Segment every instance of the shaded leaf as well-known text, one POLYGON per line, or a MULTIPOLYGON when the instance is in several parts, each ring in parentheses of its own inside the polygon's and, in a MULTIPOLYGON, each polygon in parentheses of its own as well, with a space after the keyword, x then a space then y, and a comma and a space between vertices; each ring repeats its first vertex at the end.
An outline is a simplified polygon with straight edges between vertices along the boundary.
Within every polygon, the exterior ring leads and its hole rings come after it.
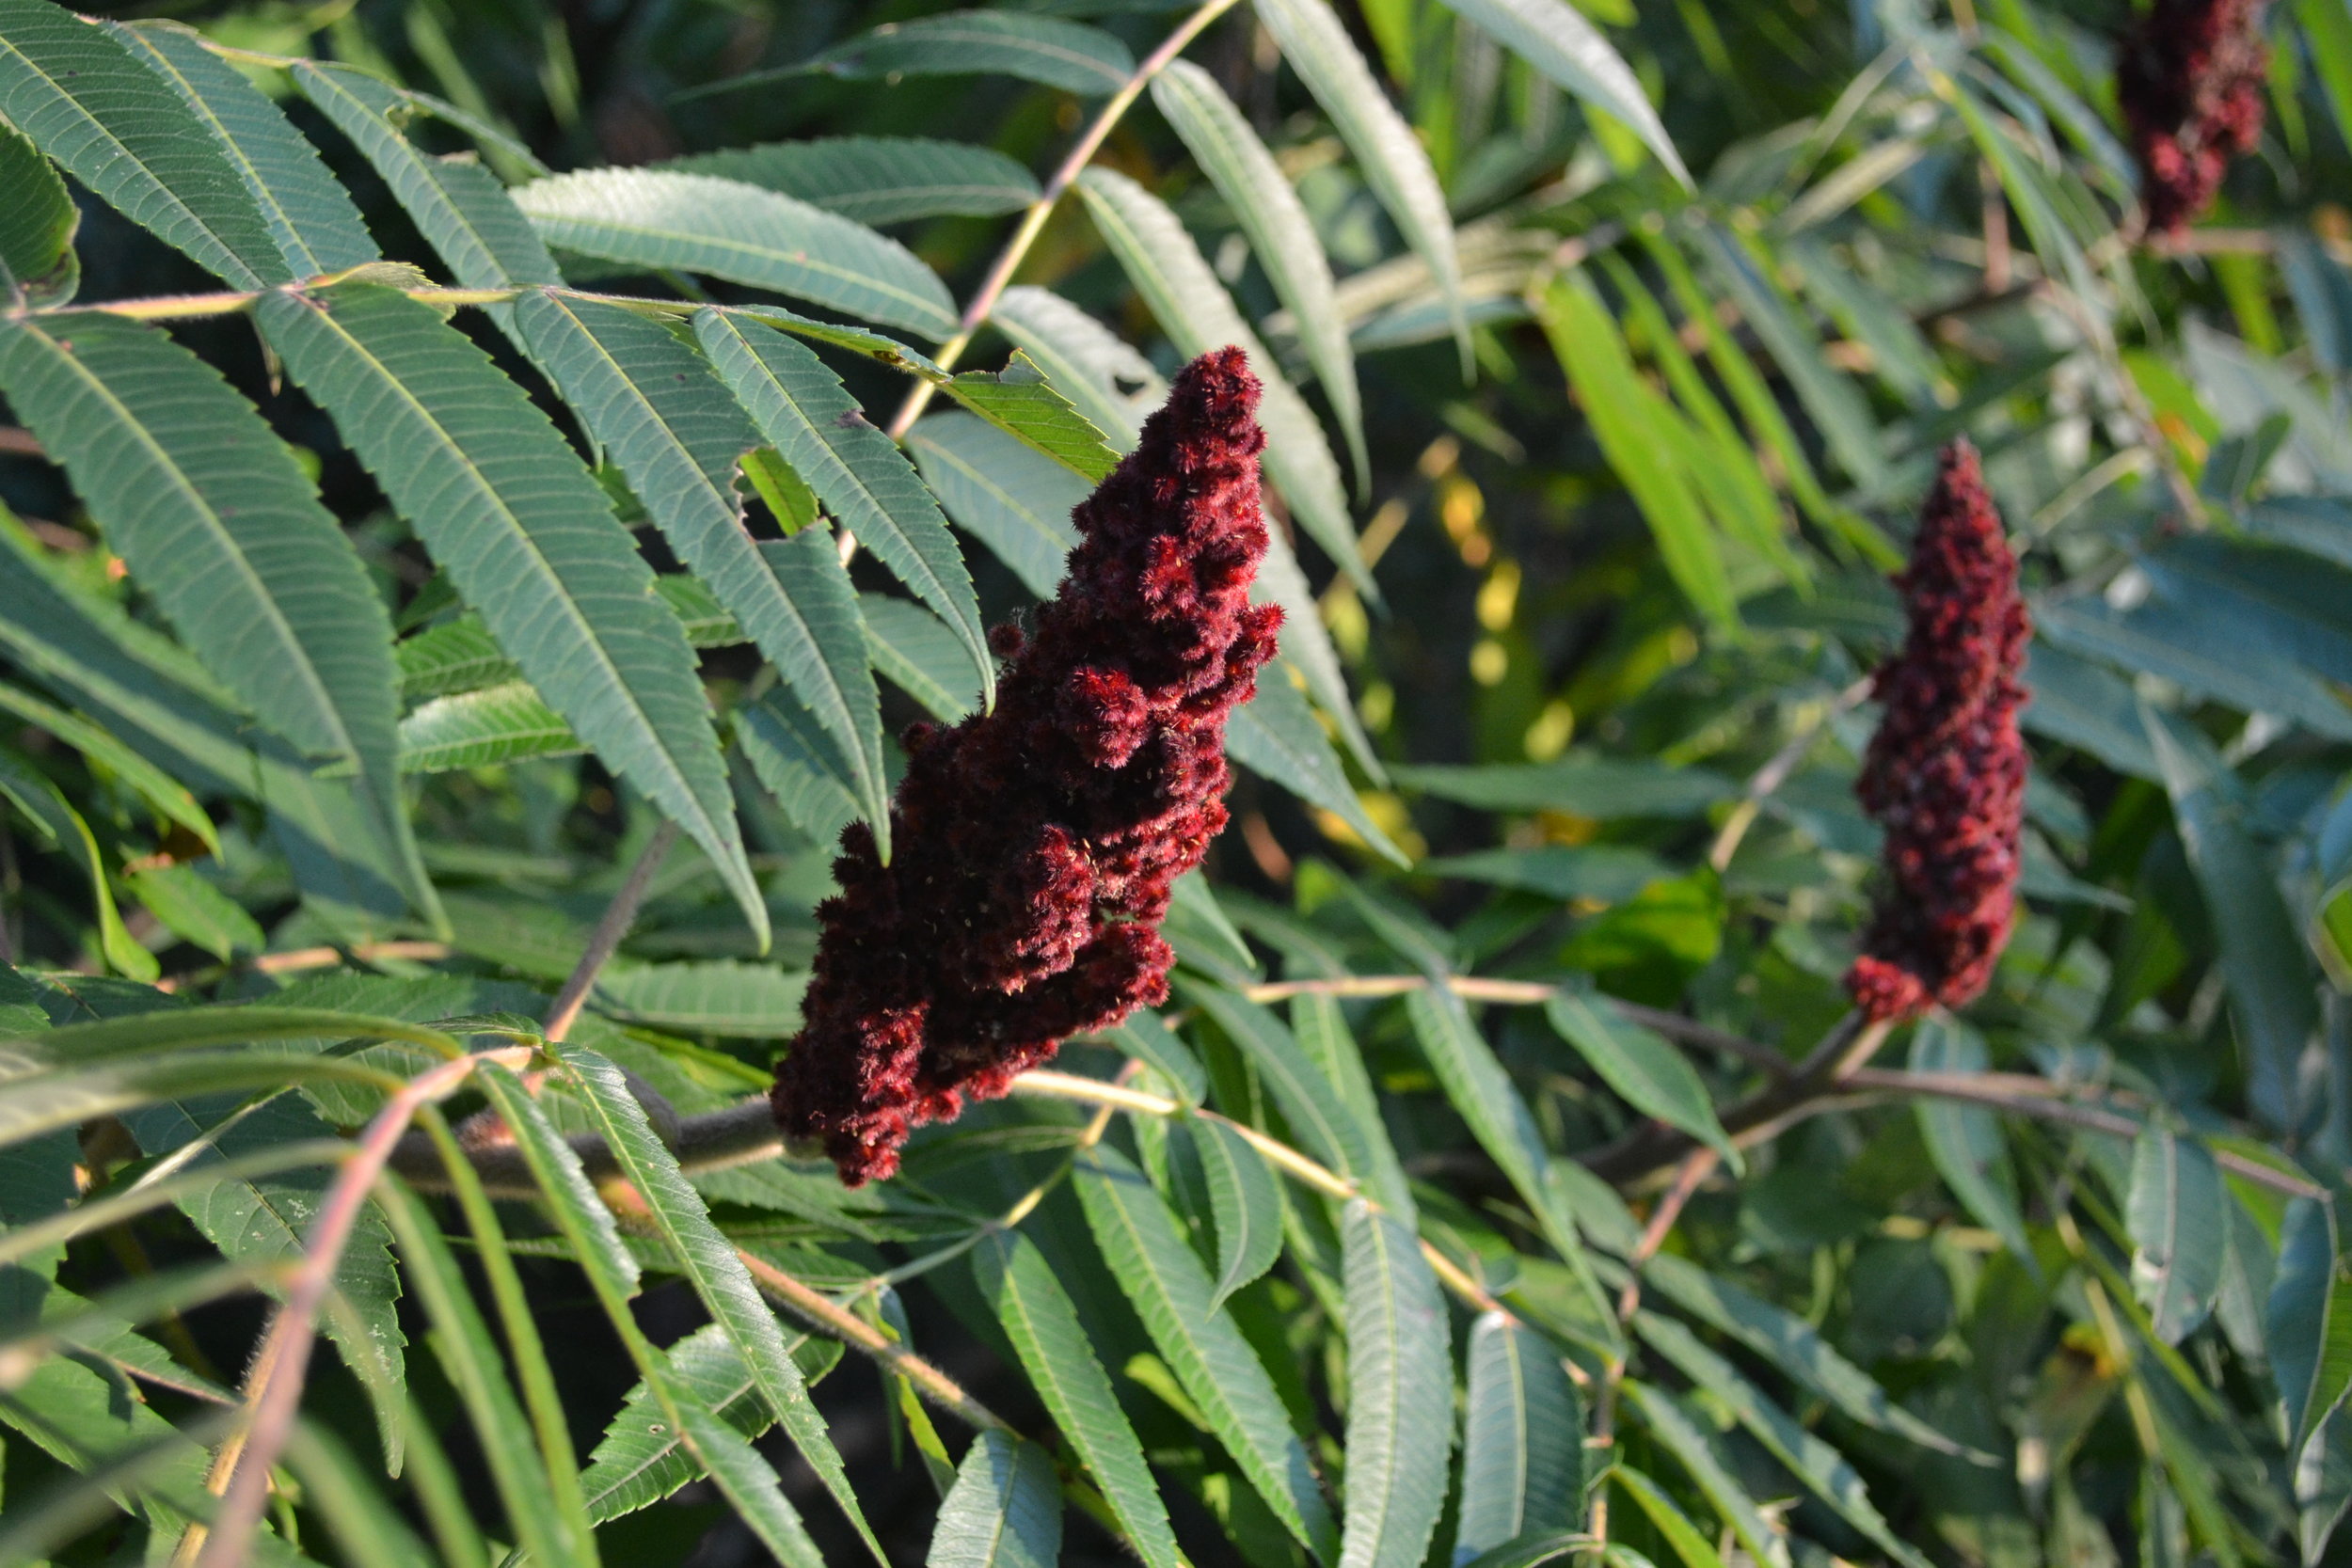
POLYGON ((1565 989, 1546 1000, 1545 1011, 1556 1031, 1572 1045, 1610 1087, 1636 1110, 1683 1131, 1719 1151, 1735 1172, 1744 1169, 1744 1162, 1719 1121, 1703 1082, 1685 1057, 1661 1036, 1627 1019, 1605 1000, 1565 989))
POLYGON ((1289 680, 1286 668, 1279 662, 1261 672, 1254 698, 1233 713, 1228 724, 1227 748, 1233 759, 1306 800, 1334 813, 1370 847, 1402 867, 1411 862, 1365 811, 1311 708, 1289 680))
POLYGON ((1053 1568, 1060 1558, 1062 1505, 1058 1479, 1050 1457, 1035 1446, 1002 1432, 987 1430, 977 1434, 942 1505, 926 1560, 927 1568, 1053 1568))
POLYGON ((2154 1334, 2167 1344, 2176 1343, 2210 1314, 2220 1284, 2226 1236, 2226 1197, 2217 1164, 2201 1144, 2163 1128, 2151 1128, 2137 1138, 2124 1218, 2135 1247, 2130 1269, 2135 1294, 2148 1310, 2154 1334))
POLYGON ((1132 55, 1117 39, 1094 27, 1044 15, 992 10, 968 10, 939 14, 903 23, 887 24, 820 53, 792 70, 792 73, 818 73, 854 80, 942 75, 1005 74, 1088 96, 1099 96, 1117 90, 1135 70, 1132 55))
POLYGON ((80 218, 67 187, 46 157, 21 133, 0 121, 0 187, 13 192, 14 198, 0 217, 0 281, 25 303, 37 307, 56 304, 70 298, 78 281, 78 261, 71 246, 80 218))
POLYGON ((1267 148, 1207 70, 1180 58, 1170 63, 1151 84, 1153 100, 1232 211, 1277 294, 1296 323, 1302 349, 1324 390, 1352 453, 1359 494, 1370 485, 1370 468, 1353 356, 1328 261, 1311 218, 1267 148))
POLYGON ((910 431, 905 445, 946 513, 961 529, 978 538, 1041 599, 1052 596, 1062 576, 1064 557, 1079 537, 1068 515, 1089 492, 1084 479, 974 415, 948 412, 925 418, 910 431))
POLYGON ((1692 181, 1670 138, 1632 71, 1594 24, 1563 0, 1445 0, 1451 9, 1479 26, 1560 87, 1629 126, 1687 189, 1692 181))

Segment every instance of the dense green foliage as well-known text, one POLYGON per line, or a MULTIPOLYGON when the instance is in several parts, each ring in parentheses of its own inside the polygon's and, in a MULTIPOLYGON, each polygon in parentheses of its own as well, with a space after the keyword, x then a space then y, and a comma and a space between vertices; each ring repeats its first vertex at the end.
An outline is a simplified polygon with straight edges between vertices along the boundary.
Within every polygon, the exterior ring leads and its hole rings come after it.
POLYGON ((2343 0, 2272 5, 2269 130, 2200 228, 2148 240, 2112 86, 2122 0, 1803 1, 1028 0, 971 12, 689 0, 177 4, 118 22, 0 1, 0 1563, 1113 1562, 1296 1565, 2174 1565, 2338 1560, 2352 1469, 2352 1279, 2333 1204, 2352 1151, 2352 11, 2343 0), (1054 591, 1075 502, 1112 467, 1181 359, 1232 342, 1262 373, 1282 653, 1231 729, 1234 822, 1171 911, 1175 995, 911 1146, 899 1178, 855 1190, 778 1148, 760 1095, 792 1035, 840 828, 883 818, 905 722, 990 702, 988 628, 1054 591), (1890 589, 1940 445, 1964 433, 1983 451, 2035 621, 2020 919, 1990 991, 1852 1058, 1842 976, 1873 894, 1879 834, 1851 793, 1873 719, 1864 678, 1902 630, 1890 589))

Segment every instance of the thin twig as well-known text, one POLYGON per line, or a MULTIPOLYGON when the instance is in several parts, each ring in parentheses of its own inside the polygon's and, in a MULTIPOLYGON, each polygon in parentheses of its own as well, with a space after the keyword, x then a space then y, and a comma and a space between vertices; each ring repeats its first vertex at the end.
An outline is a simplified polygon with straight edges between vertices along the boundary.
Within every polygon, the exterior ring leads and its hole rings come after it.
MULTIPOLYGON (((1714 1148, 1701 1146, 1685 1157, 1671 1186, 1661 1195, 1634 1249, 1627 1256, 1627 1276, 1614 1307, 1622 1344, 1640 1305, 1640 1271, 1658 1253, 1688 1202, 1719 1164, 1720 1157, 1714 1148)), ((1588 1446, 1600 1450, 1613 1447, 1617 1395, 1628 1368, 1629 1354, 1621 1348, 1605 1365, 1594 1403, 1594 1427, 1588 1446)), ((1597 1542, 1608 1539, 1608 1500, 1605 1488, 1596 1492, 1591 1505, 1589 1529, 1597 1542)))
POLYGON ((819 1291, 745 1249, 738 1255, 761 1288, 787 1307, 885 1366, 886 1370, 908 1380, 926 1399, 976 1429, 1012 1432, 1012 1428, 933 1364, 898 1343, 819 1291))
POLYGON ((1840 691, 1826 708, 1804 723, 1747 782, 1740 800, 1723 824, 1706 857, 1709 866, 1719 874, 1725 870, 1766 800, 1777 791, 1806 755, 1824 727, 1868 697, 1875 679, 1866 676, 1840 691))
MULTIPOLYGON (((1792 1074, 1794 1065, 1773 1049, 1673 1012, 1611 998, 1608 1005, 1632 1022, 1675 1039, 1736 1055, 1778 1079, 1792 1074)), ((1431 982, 1425 975, 1349 976, 1270 982, 1242 988, 1242 995, 1263 1004, 1307 994, 1354 1000, 1384 998, 1427 989, 1431 982)), ((1447 989, 1467 1000, 1522 1006, 1540 1006, 1567 989, 1550 983, 1454 975, 1446 977, 1447 989)))
MULTIPOLYGON (((1043 1069, 1033 1069, 1012 1080, 1013 1093, 1110 1105, 1136 1114, 1168 1117, 1186 1114, 1186 1108, 1178 1101, 1084 1077, 1043 1069)), ((1389 1212, 1353 1181, 1260 1130, 1196 1106, 1188 1114, 1224 1125, 1256 1148, 1268 1162, 1305 1185, 1341 1201, 1361 1200, 1377 1212, 1389 1212)), ((1438 1279, 1473 1308, 1516 1321, 1518 1317, 1432 1243, 1422 1239, 1420 1248, 1438 1279)))
MULTIPOLYGON (((1110 97, 1041 188, 963 311, 956 334, 941 345, 933 359, 942 369, 951 369, 966 350, 1040 235, 1060 198, 1076 180, 1146 87, 1236 0, 1207 0, 1153 50, 1110 97)), ((886 429, 894 439, 902 437, 926 407, 935 389, 928 381, 912 389, 886 429)))
POLYGON ((245 1561, 269 1490, 271 1470, 294 1426, 316 1335, 316 1320, 362 1208, 411 1119, 422 1106, 450 1095, 485 1060, 518 1068, 534 1053, 532 1047, 512 1047, 442 1062, 413 1079, 389 1098, 354 1148, 322 1202, 279 1310, 246 1380, 246 1420, 223 1443, 213 1470, 225 1483, 223 1501, 210 1531, 192 1524, 181 1541, 175 1562, 198 1561, 205 1568, 236 1568, 245 1561))
POLYGON ((547 1013, 543 1033, 548 1042, 562 1042, 576 1021, 601 971, 628 933, 657 871, 677 836, 677 827, 666 818, 660 822, 594 929, 579 961, 547 1013))

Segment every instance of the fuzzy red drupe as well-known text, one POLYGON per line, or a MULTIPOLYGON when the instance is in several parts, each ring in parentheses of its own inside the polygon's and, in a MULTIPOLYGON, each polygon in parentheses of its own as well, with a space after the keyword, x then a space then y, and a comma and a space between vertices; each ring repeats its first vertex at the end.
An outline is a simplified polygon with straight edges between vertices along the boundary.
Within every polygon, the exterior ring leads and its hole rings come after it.
POLYGON ((2121 52, 2117 69, 2117 94, 2142 171, 2142 198, 2152 232, 2177 233, 2200 216, 2217 195, 2231 160, 2256 149, 2265 118, 2264 89, 2269 54, 2261 29, 2263 0, 2158 0, 2121 52))
POLYGON ((2017 568, 1972 446, 1957 439, 1942 452, 1939 477, 1923 511, 1908 568, 1893 578, 1908 608, 1908 640, 1876 673, 1873 695, 1885 706, 1855 789, 1867 810, 1883 826, 1885 887, 1846 985, 1857 1005, 1873 1022, 1916 1015, 1932 1004, 1959 1006, 1983 991, 2010 928, 2018 876, 2026 756, 2015 716, 2027 695, 2018 677, 2030 628, 2017 587, 2017 568))
POLYGON ((818 908, 821 930, 802 1030, 779 1069, 771 1105, 787 1137, 819 1140, 849 1185, 891 1176, 913 1126, 954 1117, 967 1100, 1003 1096, 1015 1075, 1050 1058, 1063 1040, 1164 1000, 1173 952, 1158 933, 1175 879, 1197 864, 1226 819, 1225 723, 1275 650, 1280 610, 1248 605, 1248 591, 1267 544, 1259 483, 1258 386, 1239 348, 1206 354, 1176 376, 1168 403, 1144 426, 1137 448, 1073 515, 1080 535, 1056 599, 1039 609, 1032 635, 1001 626, 991 641, 1007 662, 995 710, 945 730, 916 724, 905 737, 911 765, 892 804, 893 863, 882 866, 863 823, 846 829, 834 872, 841 891, 818 908))

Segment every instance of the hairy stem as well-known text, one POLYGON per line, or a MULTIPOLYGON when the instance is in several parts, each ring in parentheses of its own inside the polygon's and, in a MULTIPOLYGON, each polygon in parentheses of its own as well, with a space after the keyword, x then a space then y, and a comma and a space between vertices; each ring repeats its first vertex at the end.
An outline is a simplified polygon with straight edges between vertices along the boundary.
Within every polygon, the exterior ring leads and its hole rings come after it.
MULTIPOLYGON (((961 358, 1042 231, 1056 206, 1148 85, 1212 23, 1232 6, 1236 0, 1207 0, 1153 50, 1107 101, 1041 189, 962 312, 956 334, 944 342, 933 357, 942 369, 951 369, 961 358)), ((927 381, 912 389, 886 429, 893 439, 902 438, 930 402, 936 387, 927 381)), ((853 544, 844 543, 844 561, 853 544)))
MULTIPOLYGON (((1628 1334, 1640 1304, 1640 1271, 1660 1250, 1689 1200, 1717 1166, 1720 1157, 1712 1148, 1698 1148, 1685 1157, 1671 1185, 1659 1200, 1634 1249, 1627 1256, 1627 1276, 1614 1307, 1621 1338, 1628 1334)), ((1618 1392, 1629 1365, 1628 1352, 1620 1350, 1605 1366, 1594 1402, 1594 1426, 1589 1447, 1601 1450, 1612 1449, 1618 1392)), ((1606 1542, 1608 1531, 1608 1499, 1605 1488, 1596 1490, 1591 1506, 1589 1530, 1597 1542, 1606 1542)))
POLYGON ((211 1530, 191 1524, 175 1555, 175 1563, 199 1562, 205 1568, 236 1568, 245 1561, 268 1495, 271 1469, 292 1432, 317 1333, 316 1320, 362 1208, 415 1116, 425 1106, 451 1094, 485 1060, 519 1068, 533 1053, 530 1047, 513 1047, 437 1064, 393 1094, 358 1140, 327 1192, 277 1315, 248 1374, 246 1388, 246 1418, 217 1452, 208 1484, 225 1496, 211 1530))
POLYGON ((654 877, 679 832, 675 825, 665 817, 656 828, 592 933, 577 965, 550 1006, 542 1031, 548 1042, 560 1042, 566 1037, 600 972, 628 933, 654 877))

